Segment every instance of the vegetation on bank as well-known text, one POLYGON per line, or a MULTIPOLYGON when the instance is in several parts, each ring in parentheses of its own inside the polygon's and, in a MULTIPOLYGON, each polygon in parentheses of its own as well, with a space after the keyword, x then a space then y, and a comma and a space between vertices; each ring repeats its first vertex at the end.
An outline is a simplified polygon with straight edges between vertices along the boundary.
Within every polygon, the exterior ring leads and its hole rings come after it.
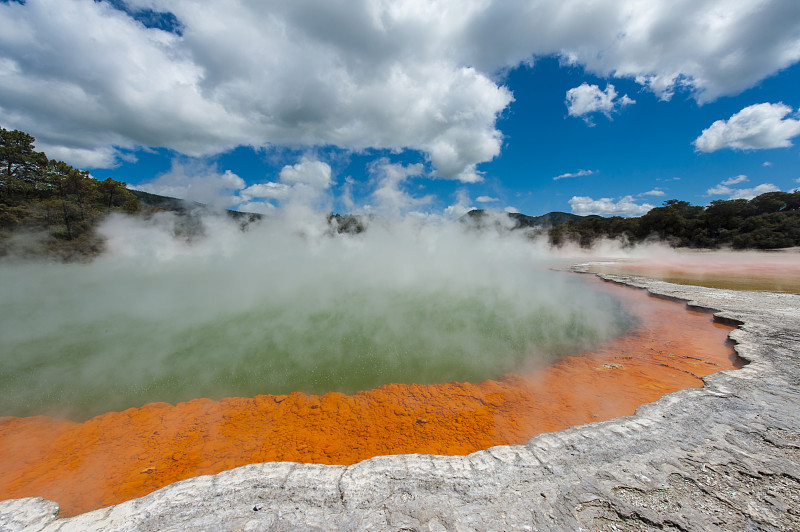
POLYGON ((34 150, 34 137, 18 130, 10 131, 0 127, 0 256, 42 257, 47 256, 64 260, 82 260, 96 255, 102 251, 102 240, 95 231, 96 224, 109 213, 115 211, 135 213, 142 207, 136 196, 126 189, 126 184, 109 178, 103 181, 92 178, 88 172, 79 170, 61 161, 49 159, 45 153, 34 150))
POLYGON ((599 238, 620 239, 631 244, 650 239, 665 241, 676 247, 713 248, 728 246, 737 249, 773 249, 800 246, 800 191, 792 192, 771 192, 760 195, 750 200, 741 199, 712 201, 707 207, 694 206, 685 201, 669 200, 640 217, 623 218, 619 217, 586 217, 550 227, 547 233, 550 243, 555 246, 560 246, 568 242, 577 243, 583 247, 590 247, 599 238))

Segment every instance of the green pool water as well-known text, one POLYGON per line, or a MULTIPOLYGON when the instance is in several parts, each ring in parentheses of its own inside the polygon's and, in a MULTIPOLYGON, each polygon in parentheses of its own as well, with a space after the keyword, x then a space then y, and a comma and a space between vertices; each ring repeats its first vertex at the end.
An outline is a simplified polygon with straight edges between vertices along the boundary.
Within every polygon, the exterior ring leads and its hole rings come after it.
POLYGON ((587 349, 624 332, 632 319, 612 296, 594 292, 581 276, 552 272, 526 264, 524 269, 483 271, 477 278, 421 267, 405 277, 401 271, 385 271, 384 275, 298 262, 296 268, 256 263, 243 268, 223 263, 169 269, 115 264, 3 266, 0 270, 0 416, 55 414, 78 419, 157 401, 177 402, 199 397, 251 396, 259 394, 354 392, 389 383, 477 382, 543 364, 559 356, 587 349))

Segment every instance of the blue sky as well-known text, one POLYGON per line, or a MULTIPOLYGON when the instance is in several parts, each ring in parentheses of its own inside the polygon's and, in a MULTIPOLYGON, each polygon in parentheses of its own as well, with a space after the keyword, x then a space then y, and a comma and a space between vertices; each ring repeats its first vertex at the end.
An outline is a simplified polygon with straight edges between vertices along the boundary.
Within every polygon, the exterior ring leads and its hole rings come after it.
POLYGON ((618 0, 458 1, 454 0, 243 2, 175 0, 0 0, 0 24, 11 29, 0 34, 0 126, 28 131, 47 154, 88 170, 97 178, 113 177, 142 189, 237 209, 266 212, 294 204, 322 210, 453 218, 474 207, 538 214, 553 211, 608 215, 638 215, 670 198, 697 204, 800 187, 800 92, 800 3, 784 0, 727 2, 723 0, 665 1, 618 0))

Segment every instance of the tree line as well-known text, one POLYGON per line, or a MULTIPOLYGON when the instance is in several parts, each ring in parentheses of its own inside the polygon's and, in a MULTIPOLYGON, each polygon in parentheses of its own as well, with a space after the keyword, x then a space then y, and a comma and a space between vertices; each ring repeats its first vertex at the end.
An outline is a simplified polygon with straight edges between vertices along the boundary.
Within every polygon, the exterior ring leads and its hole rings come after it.
POLYGON ((588 217, 551 227, 548 231, 548 237, 551 244, 557 247, 570 242, 589 248, 599 238, 619 239, 632 244, 649 239, 663 240, 676 247, 715 248, 727 246, 737 249, 773 249, 800 246, 800 191, 790 192, 768 192, 752 199, 714 200, 706 207, 691 205, 687 202, 673 199, 664 202, 663 206, 652 209, 641 217, 588 217))
POLYGON ((36 151, 34 146, 35 138, 25 132, 0 128, 0 256, 12 254, 26 256, 50 255, 66 260, 78 260, 98 254, 102 249, 102 241, 94 230, 97 223, 112 211, 137 212, 141 208, 137 197, 127 190, 126 184, 109 178, 103 181, 92 178, 87 171, 81 171, 64 162, 48 158, 45 153, 36 151))

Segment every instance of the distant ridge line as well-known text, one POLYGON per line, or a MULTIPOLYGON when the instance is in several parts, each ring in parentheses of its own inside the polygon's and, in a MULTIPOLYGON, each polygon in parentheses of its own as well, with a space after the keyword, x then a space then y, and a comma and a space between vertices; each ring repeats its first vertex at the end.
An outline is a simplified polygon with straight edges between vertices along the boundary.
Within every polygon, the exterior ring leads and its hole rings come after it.
MULTIPOLYGON (((594 215, 584 216, 558 211, 554 211, 538 216, 531 216, 520 213, 495 213, 498 215, 505 215, 516 223, 513 229, 536 228, 542 229, 560 225, 570 221, 578 221, 587 218, 600 218, 600 216, 594 215)), ((473 209, 460 218, 459 220, 465 223, 475 223, 479 226, 486 222, 486 217, 492 214, 483 209, 473 209)))

